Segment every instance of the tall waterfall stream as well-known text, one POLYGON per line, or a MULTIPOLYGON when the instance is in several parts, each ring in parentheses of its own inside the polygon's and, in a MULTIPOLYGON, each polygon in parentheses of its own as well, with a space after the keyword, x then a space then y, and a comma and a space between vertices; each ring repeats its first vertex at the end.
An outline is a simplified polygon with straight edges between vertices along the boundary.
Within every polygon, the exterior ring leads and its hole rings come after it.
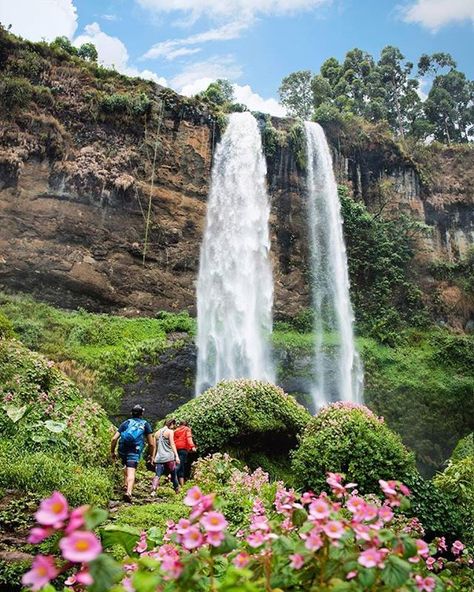
POLYGON ((316 408, 335 400, 358 402, 362 400, 363 388, 363 368, 354 343, 353 329, 354 317, 349 294, 348 266, 343 234, 339 199, 331 155, 323 129, 318 123, 305 122, 308 164, 307 169, 307 204, 310 246, 310 265, 312 297, 315 316, 315 330, 314 371, 316 378, 311 392, 316 408))
POLYGON ((250 378, 274 381, 275 377, 269 343, 272 327, 273 283, 270 255, 269 219, 270 207, 266 187, 266 165, 262 150, 261 137, 257 122, 250 113, 230 114, 228 125, 215 153, 207 209, 206 225, 200 255, 200 264, 197 285, 197 308, 198 316, 197 345, 198 349, 196 395, 223 379, 250 378))

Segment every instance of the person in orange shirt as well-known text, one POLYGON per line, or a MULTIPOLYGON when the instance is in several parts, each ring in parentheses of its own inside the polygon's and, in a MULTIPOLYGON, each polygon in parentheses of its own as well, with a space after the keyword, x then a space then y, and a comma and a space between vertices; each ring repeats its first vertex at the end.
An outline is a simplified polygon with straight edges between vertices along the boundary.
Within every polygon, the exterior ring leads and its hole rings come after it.
POLYGON ((180 485, 183 487, 186 473, 188 453, 196 451, 196 447, 193 441, 191 429, 188 425, 187 421, 183 420, 179 422, 179 427, 174 432, 174 440, 180 461, 178 468, 178 477, 180 485))

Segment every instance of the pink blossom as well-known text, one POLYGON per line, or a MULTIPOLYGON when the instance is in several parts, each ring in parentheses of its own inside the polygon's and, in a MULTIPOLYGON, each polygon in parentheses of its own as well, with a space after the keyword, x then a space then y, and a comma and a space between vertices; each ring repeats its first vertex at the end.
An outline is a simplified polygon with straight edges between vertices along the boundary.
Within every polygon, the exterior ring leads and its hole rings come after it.
POLYGON ((295 529, 295 526, 294 526, 290 517, 286 517, 281 524, 281 529, 284 531, 291 531, 295 529))
POLYGON ((127 577, 122 580, 121 584, 125 591, 126 592, 135 592, 135 590, 132 584, 132 581, 130 577, 127 577))
POLYGON ((217 547, 221 545, 225 538, 225 535, 223 531, 208 531, 206 535, 206 542, 212 546, 217 547))
POLYGON ((246 541, 251 547, 256 548, 257 548, 263 544, 267 539, 267 538, 264 533, 260 531, 257 531, 252 533, 247 536, 246 541))
POLYGON ((31 544, 37 544, 41 542, 50 536, 54 532, 52 528, 35 527, 31 529, 27 542, 31 544))
POLYGON ((354 516, 354 520, 358 522, 364 521, 369 522, 378 516, 378 508, 373 505, 366 503, 365 504, 360 506, 360 507, 354 516))
POLYGON ((200 521, 203 527, 209 532, 221 532, 227 527, 228 523, 223 515, 220 512, 212 511, 205 514, 200 521))
POLYGON ((342 537, 344 533, 344 527, 341 521, 333 520, 327 523, 323 526, 323 530, 328 537, 334 539, 338 539, 342 537))
POLYGON ((305 561, 303 555, 299 554, 300 553, 296 553, 289 556, 290 561, 291 559, 290 566, 291 568, 295 569, 299 569, 303 566, 305 561))
POLYGON ((147 548, 147 535, 146 531, 142 531, 140 535, 139 541, 137 543, 134 549, 137 553, 141 553, 140 554, 145 552, 147 548))
POLYGON ((164 558, 161 564, 162 569, 166 572, 167 579, 178 579, 182 572, 184 567, 179 558, 174 557, 168 557, 164 558))
POLYGON ((86 531, 74 531, 73 533, 61 539, 59 544, 63 557, 71 562, 78 563, 89 562, 97 558, 97 556, 102 552, 102 547, 100 542, 94 533, 86 531))
POLYGON ((240 552, 239 554, 234 557, 233 562, 234 565, 239 568, 245 568, 248 564, 250 560, 250 556, 248 553, 244 552, 240 552))
POLYGON ((421 557, 425 558, 429 556, 429 548, 427 543, 421 539, 417 539, 415 542, 417 549, 418 555, 421 557))
POLYGON ((417 588, 420 592, 431 592, 435 589, 436 583, 433 577, 429 576, 425 578, 419 575, 415 575, 415 580, 417 588))
POLYGON ((66 498, 59 492, 55 491, 50 498, 44 499, 41 503, 39 508, 35 515, 37 522, 42 525, 55 527, 60 525, 68 516, 68 504, 66 498))
POLYGON ((318 550, 323 546, 323 542, 321 537, 317 529, 313 529, 306 538, 305 543, 305 547, 309 550, 314 552, 318 550))
POLYGON ((259 530, 266 531, 270 530, 270 526, 269 525, 268 520, 265 516, 259 515, 252 515, 251 520, 250 530, 253 531, 259 530))
POLYGON ((315 497, 314 493, 310 492, 306 492, 301 495, 301 503, 305 505, 310 504, 311 502, 315 497))
POLYGON ((209 494, 207 495, 203 495, 200 499, 198 503, 194 505, 192 511, 190 515, 191 521, 197 518, 207 511, 212 509, 214 502, 215 494, 209 494))
POLYGON ((433 568, 436 561, 433 557, 429 557, 426 559, 426 563, 427 569, 431 571, 433 568))
POLYGON ((200 502, 203 496, 202 492, 198 486, 194 486, 188 490, 186 495, 183 501, 187 505, 193 507, 200 502))
POLYGON ((447 546, 446 541, 444 536, 439 538, 437 543, 437 547, 439 551, 447 551, 447 546))
POLYGON ((75 509, 71 512, 68 524, 65 530, 65 533, 68 534, 83 527, 85 524, 85 515, 91 506, 84 505, 75 509))
POLYGON ((85 586, 89 586, 93 584, 93 579, 87 567, 88 566, 82 566, 81 570, 75 574, 68 577, 65 582, 65 586, 72 586, 76 584, 84 585, 85 586))
POLYGON ((351 525, 353 529, 356 534, 358 540, 361 540, 370 541, 371 537, 370 534, 370 530, 368 526, 364 524, 362 524, 356 523, 351 525))
POLYGON ((328 518, 330 514, 330 508, 328 503, 322 499, 318 498, 311 502, 309 508, 309 515, 311 519, 318 520, 322 520, 328 518))
POLYGON ((383 563, 384 555, 381 551, 374 548, 369 548, 361 553, 358 558, 358 563, 363 566, 367 568, 377 567, 383 567, 383 563))
POLYGON ((464 544, 461 541, 457 540, 453 543, 451 550, 454 555, 460 555, 464 548, 464 544))
POLYGON ((396 483, 395 481, 391 481, 379 480, 379 484, 383 492, 386 496, 393 496, 397 495, 396 487, 396 483))
POLYGON ((346 506, 349 511, 353 513, 357 512, 366 505, 366 503, 364 499, 358 496, 351 496, 347 501, 346 506))
POLYGON ((203 537, 198 527, 194 526, 190 526, 183 534, 183 539, 182 543, 185 548, 189 550, 199 547, 203 544, 203 537))
POLYGON ((348 573, 346 576, 346 579, 350 580, 357 576, 357 571, 354 570, 349 572, 348 573))
POLYGON ((58 571, 55 565, 54 558, 50 556, 37 555, 33 561, 31 569, 22 576, 22 585, 30 587, 34 591, 39 590, 45 586, 58 575, 58 571))
POLYGON ((394 515, 393 511, 391 509, 388 505, 383 505, 378 511, 379 518, 384 522, 386 523, 391 521, 394 515))
POLYGON ((326 481, 331 488, 333 493, 337 497, 343 497, 347 493, 346 489, 342 484, 342 475, 334 473, 328 472, 326 481))

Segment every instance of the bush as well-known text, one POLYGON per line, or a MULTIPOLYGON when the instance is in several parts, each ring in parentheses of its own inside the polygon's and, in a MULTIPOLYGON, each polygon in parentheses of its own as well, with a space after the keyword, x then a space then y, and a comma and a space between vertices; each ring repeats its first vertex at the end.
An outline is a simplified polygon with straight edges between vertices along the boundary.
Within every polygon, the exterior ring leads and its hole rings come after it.
POLYGON ((0 314, 0 338, 5 338, 3 339, 12 338, 14 335, 13 324, 6 316, 1 313, 0 314))
POLYGON ((141 93, 138 95, 134 95, 127 93, 113 93, 113 94, 103 97, 99 105, 99 109, 106 114, 122 114, 128 116, 139 116, 149 114, 151 107, 151 101, 145 93, 141 93))
POLYGON ((250 380, 222 381, 174 412, 177 417, 188 421, 192 429, 200 453, 205 454, 210 452, 230 450, 244 458, 246 453, 261 450, 270 455, 274 453, 286 453, 296 442, 296 437, 306 425, 310 418, 309 413, 291 397, 280 388, 268 383, 250 380))
POLYGON ((288 138, 290 150, 292 151, 297 167, 303 171, 307 169, 307 159, 306 136, 305 129, 302 123, 298 122, 292 126, 289 132, 288 138))
POLYGON ((166 524, 168 520, 176 521, 188 515, 188 508, 180 501, 174 501, 172 502, 163 502, 150 504, 146 504, 139 506, 123 506, 116 515, 114 521, 115 524, 126 525, 143 530, 144 529, 153 527, 158 529, 162 536, 166 529, 166 524))
POLYGON ((33 87, 29 81, 25 78, 5 77, 0 80, 0 101, 7 110, 20 110, 28 107, 33 96, 33 87))
POLYGON ((451 459, 454 463, 468 457, 474 457, 474 432, 461 439, 456 446, 452 454, 451 459))
POLYGON ((437 475, 434 479, 434 483, 444 494, 452 496, 456 503, 462 522, 462 540, 466 543, 474 548, 474 455, 472 456, 467 456, 456 461, 450 461, 444 472, 437 475))
POLYGON ((403 481, 408 472, 414 469, 414 456, 403 445, 399 436, 390 430, 381 419, 377 417, 366 407, 347 403, 335 403, 322 409, 310 422, 303 433, 298 449, 293 453, 292 466, 296 483, 301 487, 309 488, 316 491, 325 487, 325 477, 327 472, 343 473, 347 479, 358 483, 358 490, 364 493, 377 492, 379 488, 378 480, 394 478, 403 481))

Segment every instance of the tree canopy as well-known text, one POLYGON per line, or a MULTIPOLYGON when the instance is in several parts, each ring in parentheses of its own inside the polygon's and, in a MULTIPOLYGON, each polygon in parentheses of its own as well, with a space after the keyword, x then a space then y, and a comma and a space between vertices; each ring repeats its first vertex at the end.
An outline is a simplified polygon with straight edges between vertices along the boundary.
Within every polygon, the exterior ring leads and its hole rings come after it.
POLYGON ((386 46, 382 51, 378 60, 368 53, 358 48, 348 51, 342 63, 333 57, 326 60, 316 75, 308 70, 294 72, 283 78, 279 89, 280 101, 287 109, 290 115, 304 119, 325 120, 329 115, 334 119, 346 115, 356 115, 372 122, 386 121, 397 137, 411 136, 418 140, 432 138, 442 142, 470 142, 474 136, 474 81, 469 80, 464 73, 457 70, 457 64, 450 54, 441 52, 421 55, 416 67, 412 62, 408 61, 398 47, 386 46), (432 84, 428 96, 423 95, 421 87, 426 84, 432 84))

